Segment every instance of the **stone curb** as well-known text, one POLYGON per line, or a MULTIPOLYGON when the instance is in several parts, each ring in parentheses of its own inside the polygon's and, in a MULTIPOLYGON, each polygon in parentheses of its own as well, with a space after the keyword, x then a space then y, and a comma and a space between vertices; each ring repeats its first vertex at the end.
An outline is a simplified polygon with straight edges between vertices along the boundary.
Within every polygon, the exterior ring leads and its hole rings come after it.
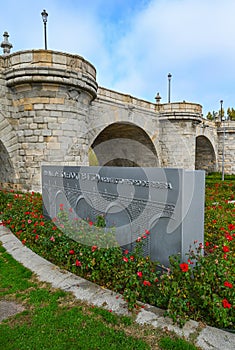
MULTIPOLYGON (((77 299, 84 301, 96 306, 111 310, 115 313, 121 315, 129 315, 127 304, 123 299, 121 295, 101 287, 69 272, 62 270, 50 262, 39 256, 21 243, 17 238, 7 227, 0 226, 0 241, 8 253, 12 255, 14 259, 21 263, 37 275, 40 281, 48 282, 55 288, 59 288, 65 291, 73 293, 77 299)), ((163 310, 144 303, 144 308, 140 310, 136 318, 137 324, 148 324, 154 327, 175 332, 178 335, 187 339, 194 339, 195 344, 205 350, 235 350, 235 334, 227 332, 208 326, 202 327, 198 322, 191 320, 186 323, 183 328, 173 325, 171 319, 163 316, 164 312, 163 310)))

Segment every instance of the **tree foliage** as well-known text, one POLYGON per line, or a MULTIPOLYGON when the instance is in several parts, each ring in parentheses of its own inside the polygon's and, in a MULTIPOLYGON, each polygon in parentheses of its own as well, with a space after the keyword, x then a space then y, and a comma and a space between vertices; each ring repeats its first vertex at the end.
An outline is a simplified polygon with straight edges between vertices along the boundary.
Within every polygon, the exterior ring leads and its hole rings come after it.
POLYGON ((232 106, 232 108, 229 107, 227 110, 227 115, 225 115, 225 113, 224 109, 220 109, 216 112, 217 111, 208 112, 206 116, 206 119, 211 120, 213 120, 212 121, 217 119, 220 120, 228 120, 235 121, 235 110, 232 106))
POLYGON ((234 121, 235 121, 235 109, 233 108, 228 108, 227 113, 228 119, 234 121))

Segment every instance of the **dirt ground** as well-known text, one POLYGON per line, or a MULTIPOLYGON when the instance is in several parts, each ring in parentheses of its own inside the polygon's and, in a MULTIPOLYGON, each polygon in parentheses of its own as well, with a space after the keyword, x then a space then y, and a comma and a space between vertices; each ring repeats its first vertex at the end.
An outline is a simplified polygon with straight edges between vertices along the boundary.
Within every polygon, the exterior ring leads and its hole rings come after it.
POLYGON ((0 322, 1 322, 9 317, 21 312, 24 311, 24 307, 23 306, 12 301, 0 300, 0 322))

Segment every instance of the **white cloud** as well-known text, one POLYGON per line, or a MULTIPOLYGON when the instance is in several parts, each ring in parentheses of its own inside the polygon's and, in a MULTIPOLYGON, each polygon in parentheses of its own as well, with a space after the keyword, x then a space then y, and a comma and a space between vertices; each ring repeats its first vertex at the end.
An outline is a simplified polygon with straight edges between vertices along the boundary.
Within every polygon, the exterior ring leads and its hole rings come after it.
POLYGON ((117 46, 117 58, 119 75, 114 85, 116 89, 122 90, 126 87, 139 96, 153 96, 157 87, 162 88, 165 99, 167 88, 167 75, 169 71, 173 74, 172 83, 175 90, 175 97, 192 101, 194 95, 197 102, 206 103, 208 98, 212 104, 213 95, 212 90, 219 87, 224 78, 230 82, 235 79, 235 73, 233 67, 233 59, 235 48, 233 44, 234 33, 233 16, 235 9, 235 2, 231 0, 220 1, 216 0, 152 0, 147 7, 133 18, 131 30, 120 40, 117 46), (208 90, 203 92, 205 86, 208 90))
POLYGON ((96 66, 99 84, 108 88, 116 89, 138 97, 154 101, 155 93, 159 91, 165 102, 167 93, 167 73, 172 72, 172 100, 185 100, 202 103, 206 109, 216 109, 219 99, 224 99, 226 105, 234 106, 233 99, 235 92, 234 82, 235 74, 233 59, 235 54, 233 17, 235 12, 235 0, 114 0, 69 0, 65 1, 59 0, 42 1, 38 0, 9 0, 1 4, 1 25, 2 31, 9 30, 10 40, 14 46, 13 51, 27 49, 44 48, 43 25, 40 12, 45 8, 49 14, 47 27, 48 31, 48 48, 55 50, 78 54, 82 56, 96 66))

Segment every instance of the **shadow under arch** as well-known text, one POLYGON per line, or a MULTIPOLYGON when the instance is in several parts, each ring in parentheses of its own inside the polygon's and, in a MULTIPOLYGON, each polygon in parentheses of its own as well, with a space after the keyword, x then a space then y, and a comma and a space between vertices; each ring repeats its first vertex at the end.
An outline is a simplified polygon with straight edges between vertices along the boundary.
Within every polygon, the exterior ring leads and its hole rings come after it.
POLYGON ((154 145, 151 139, 143 129, 133 123, 123 122, 116 122, 104 128, 95 139, 91 146, 93 157, 93 162, 96 161, 96 165, 90 160, 90 165, 109 166, 132 167, 159 167, 159 159, 154 145))
POLYGON ((207 137, 201 135, 196 137, 195 159, 195 169, 198 170, 204 170, 208 173, 210 172, 214 172, 217 170, 216 161, 216 156, 215 151, 211 142, 207 137))
POLYGON ((5 184, 13 184, 15 181, 15 171, 9 154, 6 148, 1 140, 0 141, 0 183, 5 184))

